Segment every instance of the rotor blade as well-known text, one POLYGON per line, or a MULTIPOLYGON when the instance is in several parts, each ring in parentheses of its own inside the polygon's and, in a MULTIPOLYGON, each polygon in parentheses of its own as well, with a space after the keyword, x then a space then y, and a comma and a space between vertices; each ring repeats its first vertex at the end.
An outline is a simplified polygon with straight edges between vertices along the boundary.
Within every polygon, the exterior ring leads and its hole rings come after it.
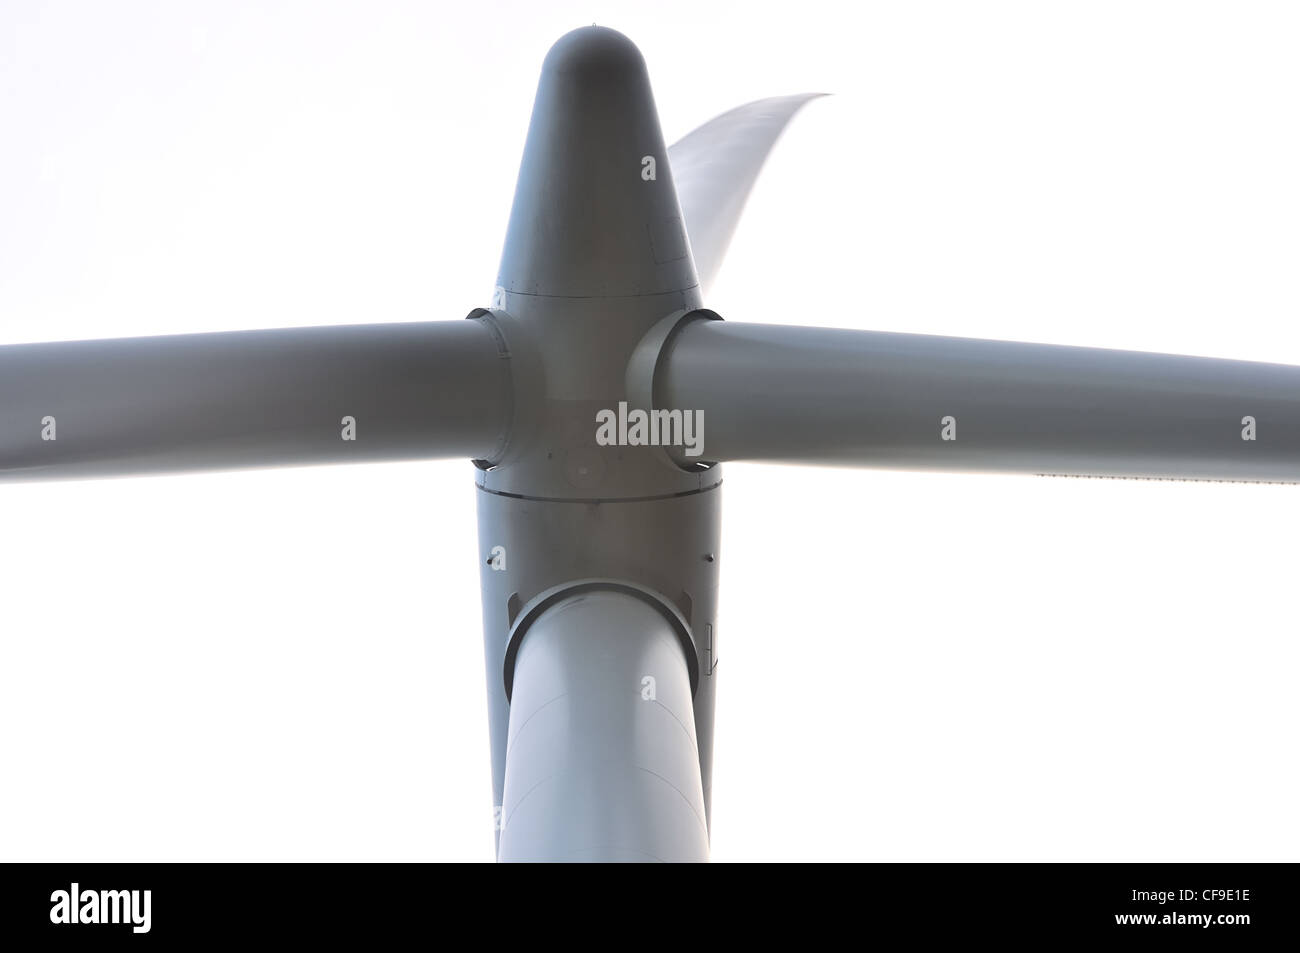
POLYGON ((685 325, 659 367, 655 407, 703 411, 702 455, 682 462, 745 460, 935 470, 1300 482, 1300 367, 1137 352, 865 331, 701 321, 685 325))
POLYGON ((805 103, 826 94, 814 93, 769 98, 743 105, 720 115, 690 133, 667 150, 701 286, 706 292, 720 267, 748 197, 767 158, 787 124, 805 103))
POLYGON ((531 622, 519 646, 512 674, 508 748, 500 825, 499 860, 507 862, 614 861, 702 862, 708 860, 709 840, 692 701, 692 686, 682 642, 662 611, 632 594, 599 586, 563 596, 531 622))
POLYGON ((175 471, 446 457, 490 458, 503 440, 511 413, 508 371, 492 328, 479 320, 322 327, 0 346, 0 480, 123 475, 175 471))

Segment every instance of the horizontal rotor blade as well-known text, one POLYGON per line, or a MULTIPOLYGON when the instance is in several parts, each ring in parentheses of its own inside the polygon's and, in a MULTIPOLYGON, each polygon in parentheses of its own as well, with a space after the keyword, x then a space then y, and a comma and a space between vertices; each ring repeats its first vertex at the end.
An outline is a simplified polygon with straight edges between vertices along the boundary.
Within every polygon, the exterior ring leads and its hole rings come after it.
POLYGON ((505 439, 511 400, 507 362, 501 359, 494 330, 479 320, 321 327, 0 346, 0 481, 96 477, 179 471, 451 457, 491 457, 505 439))
POLYGON ((703 456, 682 462, 743 460, 910 469, 1161 478, 1300 482, 1300 367, 1175 355, 867 331, 702 321, 683 327, 662 363, 656 383, 655 406, 703 412, 703 456))
POLYGON ((768 98, 737 107, 700 126, 670 147, 668 153, 701 287, 707 291, 721 265, 749 195, 770 152, 786 126, 804 104, 825 94, 814 93, 768 98))

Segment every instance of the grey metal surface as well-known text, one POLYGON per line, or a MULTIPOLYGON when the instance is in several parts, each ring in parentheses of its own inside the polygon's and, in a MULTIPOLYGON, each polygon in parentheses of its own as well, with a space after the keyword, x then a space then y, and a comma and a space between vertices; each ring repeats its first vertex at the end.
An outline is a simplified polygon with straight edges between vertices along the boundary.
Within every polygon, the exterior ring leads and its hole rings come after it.
POLYGON ((664 614, 647 601, 624 592, 596 589, 565 597, 537 616, 521 640, 515 665, 499 848, 501 861, 707 861, 708 834, 700 776, 689 675, 680 642, 664 614))
POLYGON ((480 320, 322 327, 0 346, 0 480, 123 475, 175 471, 447 457, 489 457, 504 444, 510 413, 509 372, 492 329, 480 320))
POLYGON ((707 469, 678 466, 663 446, 601 445, 597 440, 597 413, 618 408, 621 401, 640 407, 650 390, 651 365, 633 359, 655 343, 660 324, 688 314, 680 305, 694 296, 675 294, 618 298, 565 299, 542 296, 506 296, 514 311, 484 311, 481 319, 494 325, 508 349, 513 395, 511 436, 504 450, 477 474, 480 485, 492 491, 541 499, 572 500, 638 499, 697 491, 716 484, 718 477, 707 469))
POLYGON ((668 151, 701 285, 707 292, 723 261, 745 205, 760 172, 777 140, 794 115, 809 101, 825 94, 810 93, 769 98, 742 105, 719 115, 672 145, 668 151))
POLYGON ((528 134, 492 310, 480 313, 506 343, 513 393, 511 437, 503 451, 478 469, 478 508, 486 670, 496 811, 507 812, 507 726, 518 713, 505 694, 510 629, 530 600, 558 585, 590 577, 613 577, 661 594, 695 635, 696 694, 681 718, 690 726, 701 817, 707 822, 714 703, 720 467, 678 466, 663 446, 603 445, 596 440, 597 414, 625 402, 639 407, 648 401, 658 351, 667 329, 700 306, 699 290, 643 58, 627 38, 603 27, 584 27, 560 39, 545 60, 528 134))
POLYGON ((595 575, 615 578, 661 594, 687 622, 695 645, 697 676, 693 709, 706 818, 710 817, 714 710, 719 669, 718 590, 721 561, 720 489, 717 484, 709 491, 635 501, 547 501, 503 495, 481 488, 477 495, 480 579, 484 624, 484 647, 495 808, 499 810, 504 798, 507 734, 512 705, 506 696, 507 652, 512 628, 528 605, 554 587, 595 575))
POLYGON ((699 290, 644 60, 630 40, 613 30, 595 26, 573 30, 554 45, 543 64, 513 202, 492 310, 488 315, 508 345, 515 390, 515 425, 510 443, 479 482, 492 491, 536 498, 597 500, 640 498, 699 490, 713 481, 675 465, 663 448, 648 446, 599 446, 596 441, 596 414, 628 398, 627 366, 639 343, 666 315, 700 307, 699 290))
POLYGON ((1136 352, 878 332, 724 322, 693 322, 674 339, 660 369, 655 391, 659 404, 703 409, 709 426, 705 458, 923 469, 1277 481, 1300 481, 1300 367, 1136 352), (1243 439, 1247 418, 1253 418, 1255 439, 1243 439))
POLYGON ((644 60, 632 41, 614 30, 593 26, 571 31, 554 44, 543 65, 506 236, 498 283, 507 293, 571 297, 652 295, 678 291, 698 285, 644 60))

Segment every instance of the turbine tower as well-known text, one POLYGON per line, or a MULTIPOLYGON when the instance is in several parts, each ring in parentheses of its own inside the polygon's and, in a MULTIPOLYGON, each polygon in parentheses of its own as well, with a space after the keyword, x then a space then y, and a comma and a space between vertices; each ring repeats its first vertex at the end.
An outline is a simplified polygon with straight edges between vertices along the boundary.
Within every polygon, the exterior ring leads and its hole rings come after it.
POLYGON ((0 347, 0 478, 30 480, 228 468, 458 457, 472 460, 476 476, 487 687, 499 860, 702 860, 708 857, 723 462, 736 460, 961 471, 1293 482, 1300 478, 1300 368, 1194 357, 724 320, 702 306, 754 181, 776 139, 810 94, 758 101, 726 113, 666 149, 642 56, 626 36, 589 26, 560 38, 543 65, 493 300, 463 320, 259 331, 0 347))

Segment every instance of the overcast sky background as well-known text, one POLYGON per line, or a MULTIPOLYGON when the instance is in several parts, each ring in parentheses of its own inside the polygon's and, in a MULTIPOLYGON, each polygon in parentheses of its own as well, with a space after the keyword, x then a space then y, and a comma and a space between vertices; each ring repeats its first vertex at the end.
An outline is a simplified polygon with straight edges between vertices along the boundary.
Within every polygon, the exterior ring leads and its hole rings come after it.
MULTIPOLYGON (((731 320, 839 326, 1142 349, 1300 364, 1300 11, 1288 3, 499 3, 7 3, 0 7, 0 343, 301 325, 453 319, 489 302, 539 67, 555 37, 593 21, 625 31, 646 55, 668 141, 742 101, 802 91, 831 91, 798 118, 764 172, 708 305, 731 320)), ((726 468, 713 846, 715 859, 1300 860, 1300 631, 1295 604, 1300 487, 892 473, 732 465, 726 468)), ((0 487, 0 858, 49 860, 328 859, 492 859, 492 810, 470 463, 454 462, 286 470, 0 487)))

